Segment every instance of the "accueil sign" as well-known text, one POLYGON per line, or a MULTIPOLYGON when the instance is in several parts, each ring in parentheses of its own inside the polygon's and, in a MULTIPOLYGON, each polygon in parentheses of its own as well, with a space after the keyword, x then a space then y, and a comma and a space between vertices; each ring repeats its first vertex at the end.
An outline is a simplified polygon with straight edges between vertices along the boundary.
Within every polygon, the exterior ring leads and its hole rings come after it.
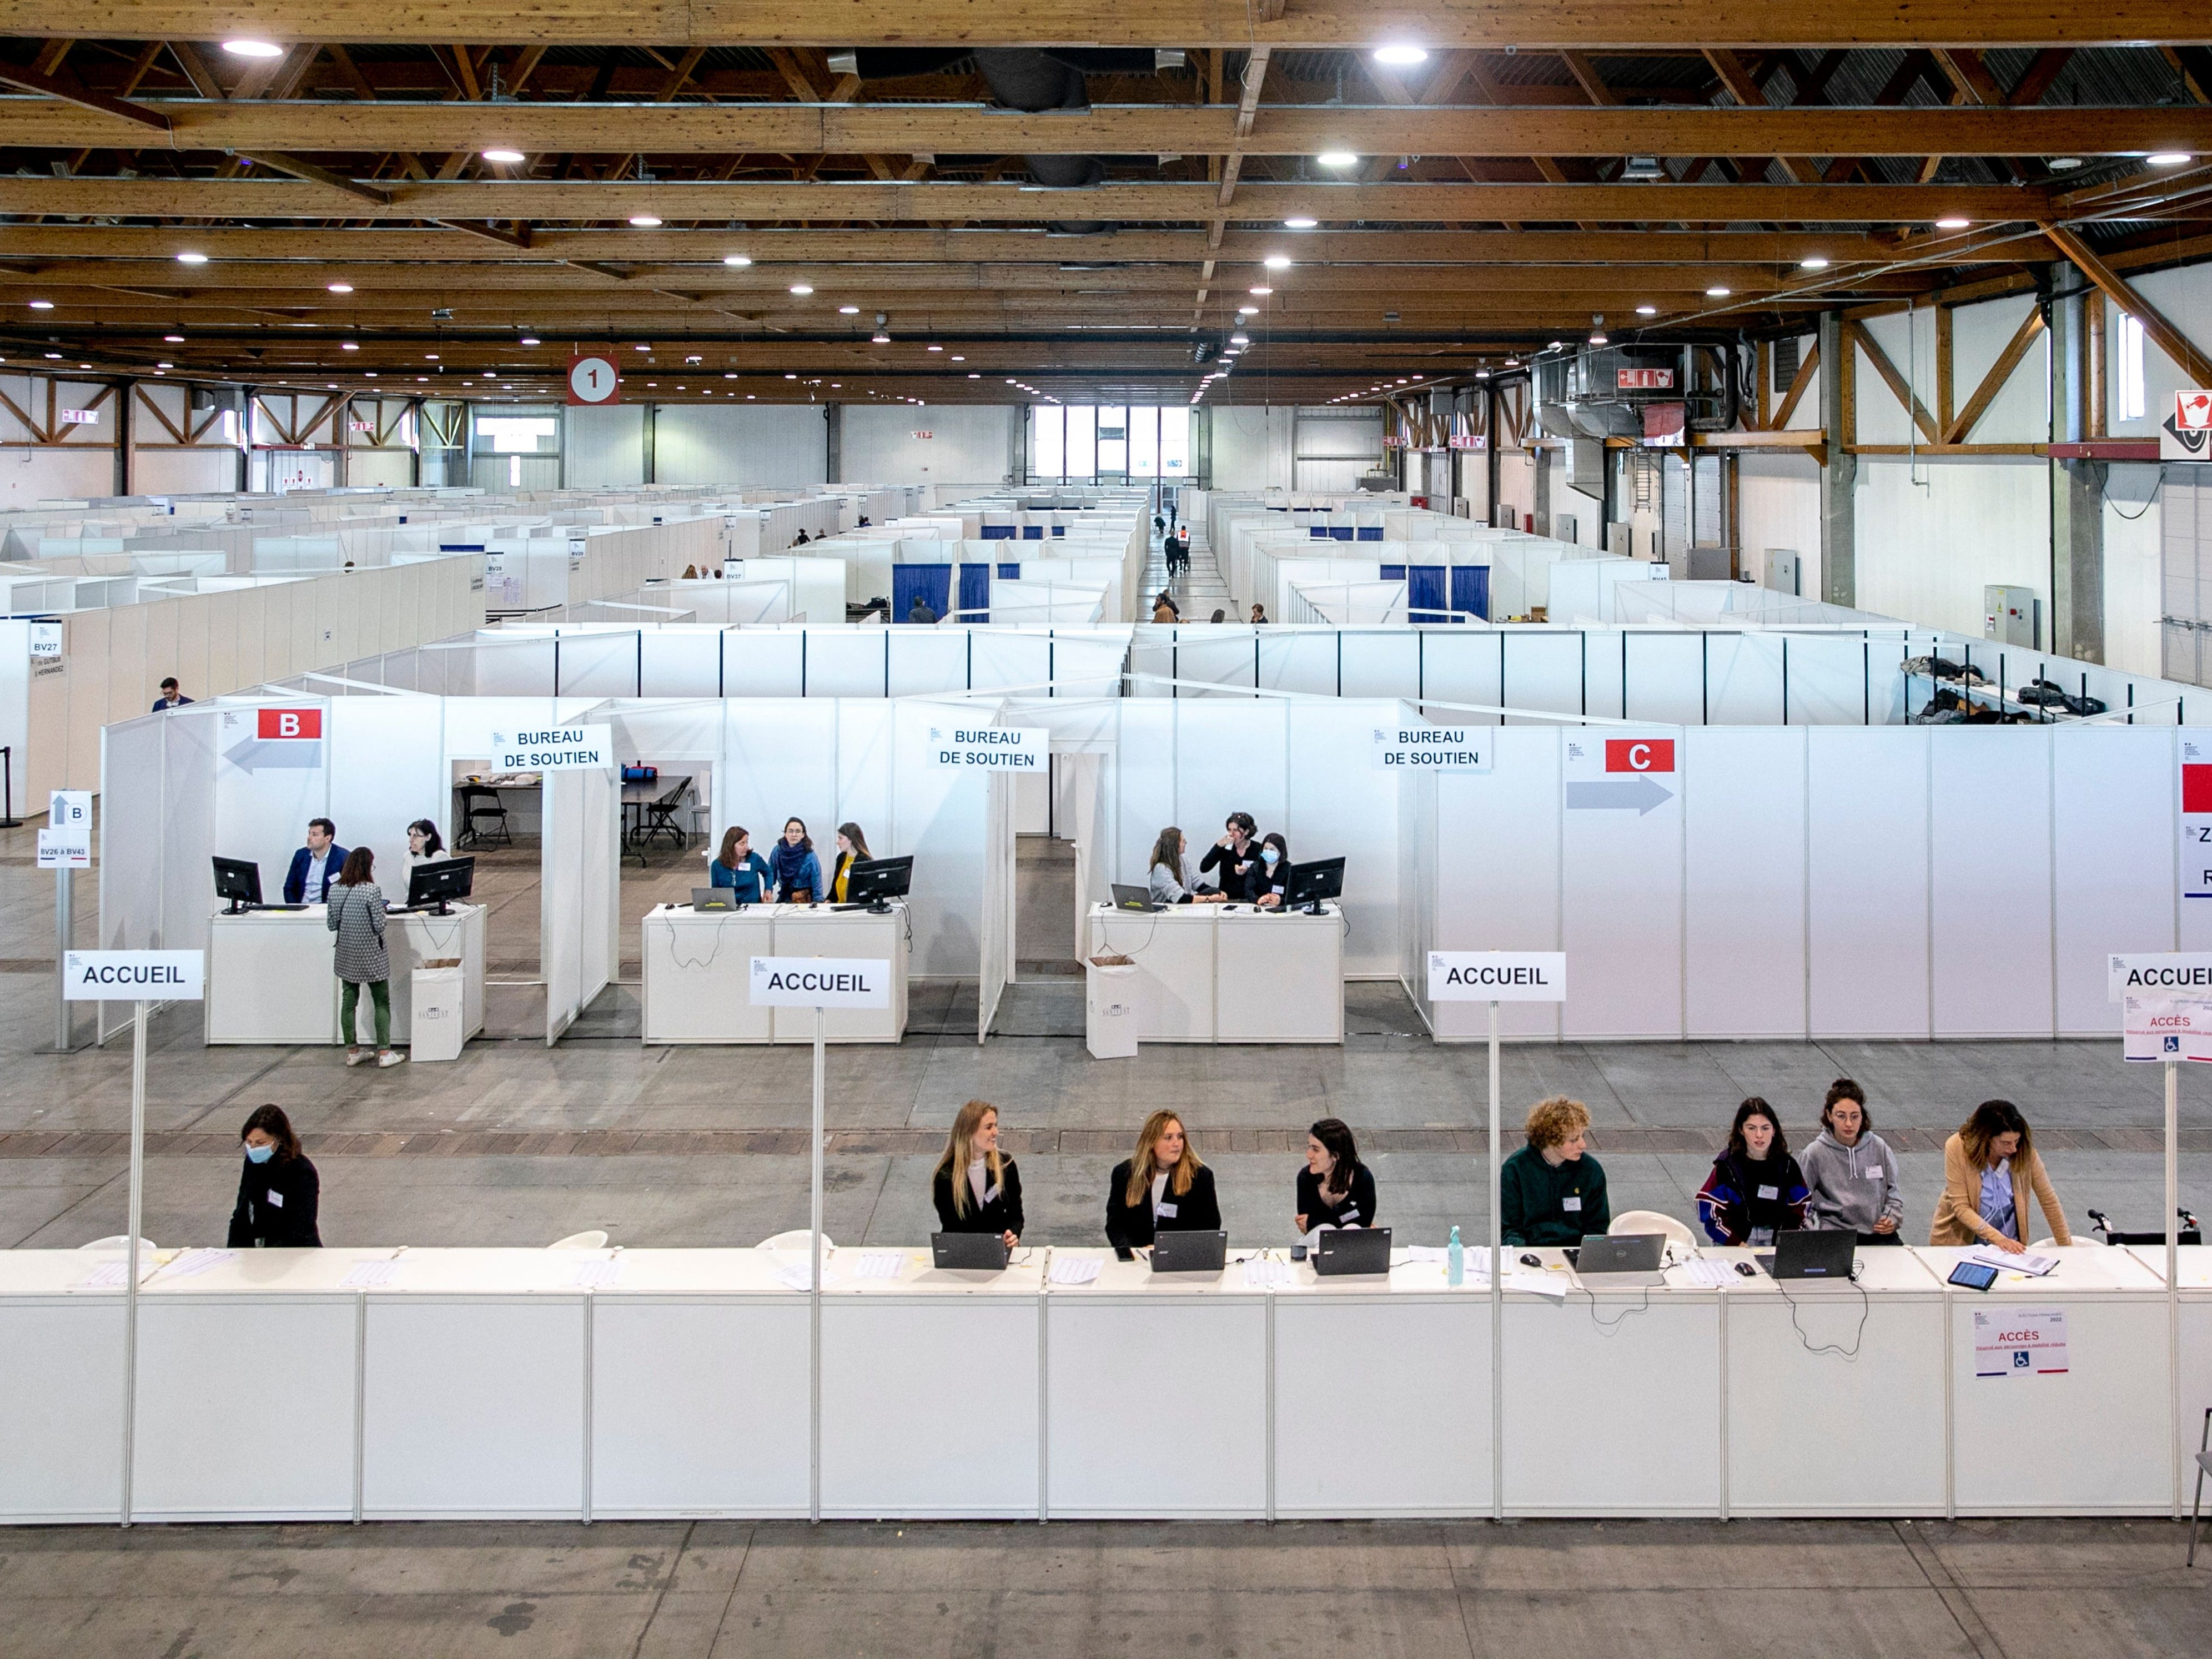
POLYGON ((1431 1001, 1494 1001, 1560 1002, 1566 999, 1566 957, 1563 952, 1474 952, 1431 951, 1428 957, 1429 997, 1431 1001))
POLYGON ((1492 755, 1484 734, 1487 727, 1400 725, 1371 729, 1371 764, 1374 769, 1402 771, 1474 772, 1491 770, 1492 755))
POLYGON ((982 727, 931 726, 928 730, 927 763, 933 767, 965 770, 1045 771, 1049 757, 1049 734, 1047 731, 982 727))
POLYGON ((571 727, 495 732, 490 734, 495 752, 490 769, 495 772, 539 772, 560 769, 604 769, 612 766, 611 724, 571 727))
POLYGON ((883 1009, 890 1007, 890 963, 887 960, 754 957, 750 959, 749 995, 751 1006, 848 1009, 883 1009))

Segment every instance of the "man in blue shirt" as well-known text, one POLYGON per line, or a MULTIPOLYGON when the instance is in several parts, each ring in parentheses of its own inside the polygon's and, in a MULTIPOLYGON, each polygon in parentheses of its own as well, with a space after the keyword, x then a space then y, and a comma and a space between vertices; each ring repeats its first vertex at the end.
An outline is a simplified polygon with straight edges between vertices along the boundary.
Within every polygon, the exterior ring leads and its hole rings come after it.
POLYGON ((152 712, 160 712, 191 704, 195 700, 181 695, 179 681, 173 677, 163 678, 159 686, 162 696, 152 705, 152 712))
POLYGON ((310 820, 307 833, 307 846, 295 851, 283 887, 285 903, 326 902, 329 888, 341 872, 349 851, 335 843, 335 826, 331 820, 319 817, 310 820))

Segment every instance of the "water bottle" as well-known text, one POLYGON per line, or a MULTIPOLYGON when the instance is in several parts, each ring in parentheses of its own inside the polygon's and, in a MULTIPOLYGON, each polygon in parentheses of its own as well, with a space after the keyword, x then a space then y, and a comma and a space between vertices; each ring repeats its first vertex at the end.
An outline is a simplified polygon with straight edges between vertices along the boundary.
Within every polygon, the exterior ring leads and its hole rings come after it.
POLYGON ((1464 1281, 1464 1251, 1458 1226, 1455 1224, 1451 1230, 1447 1249, 1448 1264, 1448 1285, 1458 1288, 1464 1281))

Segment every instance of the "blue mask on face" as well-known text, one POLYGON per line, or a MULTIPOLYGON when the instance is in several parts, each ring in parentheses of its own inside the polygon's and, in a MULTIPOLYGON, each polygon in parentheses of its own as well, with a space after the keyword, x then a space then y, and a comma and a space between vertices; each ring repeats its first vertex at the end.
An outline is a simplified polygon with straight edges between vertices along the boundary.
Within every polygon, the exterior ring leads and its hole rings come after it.
POLYGON ((246 1147, 246 1158, 252 1163, 258 1164, 265 1163, 272 1158, 276 1148, 273 1143, 258 1146, 249 1146, 246 1147))
POLYGON ((1268 847, 1262 854, 1263 861, 1271 866, 1277 862, 1279 856, 1276 849, 1268 847))

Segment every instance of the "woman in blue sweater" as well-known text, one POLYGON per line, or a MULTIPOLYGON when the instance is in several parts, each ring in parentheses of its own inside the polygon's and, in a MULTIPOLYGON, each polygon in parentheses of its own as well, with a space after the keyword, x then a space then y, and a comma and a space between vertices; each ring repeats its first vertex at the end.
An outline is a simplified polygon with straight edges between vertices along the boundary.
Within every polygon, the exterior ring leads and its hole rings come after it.
POLYGON ((804 822, 796 817, 787 819, 782 836, 773 849, 770 862, 772 878, 783 902, 811 902, 821 897, 823 882, 821 868, 804 822))
POLYGON ((735 902, 742 905, 766 902, 773 880, 769 864, 750 848, 748 833, 743 827, 732 826, 726 830, 719 854, 710 864, 710 884, 715 888, 727 887, 734 890, 735 902))

